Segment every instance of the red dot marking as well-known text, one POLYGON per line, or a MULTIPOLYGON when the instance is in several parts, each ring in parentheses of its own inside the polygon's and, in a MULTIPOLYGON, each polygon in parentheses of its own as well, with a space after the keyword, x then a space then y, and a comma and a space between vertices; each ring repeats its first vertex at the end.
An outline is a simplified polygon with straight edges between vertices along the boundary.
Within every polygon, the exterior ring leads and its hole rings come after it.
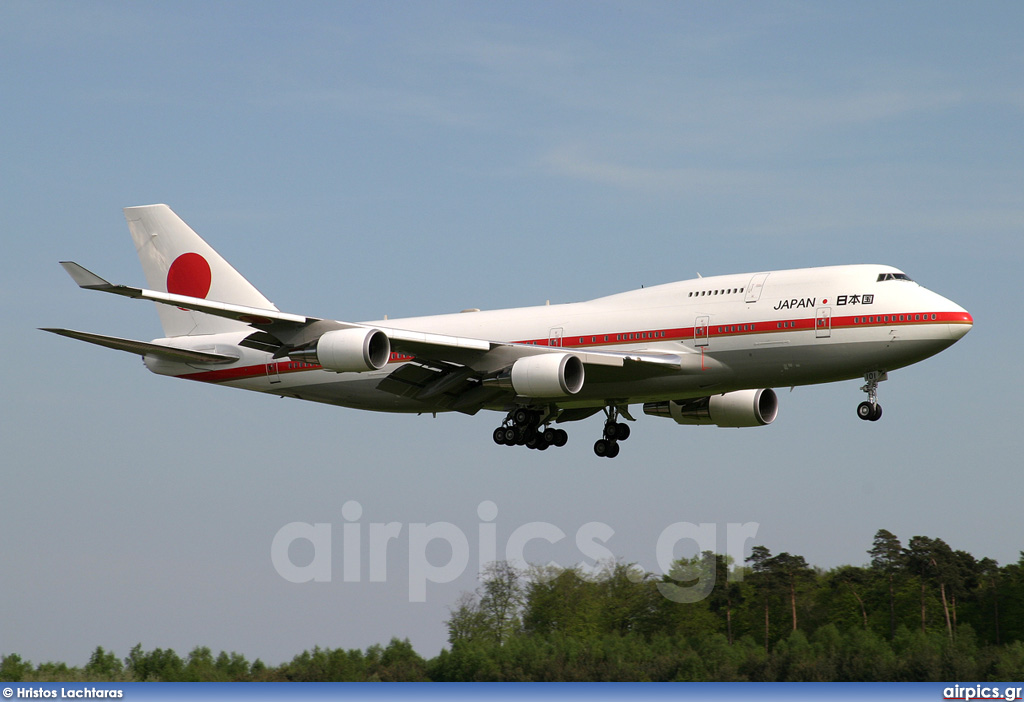
POLYGON ((827 304, 827 299, 823 299, 822 304, 827 304))
POLYGON ((196 253, 185 253, 175 259, 171 265, 167 275, 167 291, 176 294, 205 299, 211 287, 212 275, 211 269, 207 261, 200 255, 196 253))

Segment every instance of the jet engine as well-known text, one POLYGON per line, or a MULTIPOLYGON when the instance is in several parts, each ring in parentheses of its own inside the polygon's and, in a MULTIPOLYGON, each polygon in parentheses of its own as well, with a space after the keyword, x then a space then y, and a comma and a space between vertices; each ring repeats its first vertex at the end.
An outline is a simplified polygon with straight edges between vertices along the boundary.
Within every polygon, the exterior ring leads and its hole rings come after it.
POLYGON ((645 403, 643 408, 646 415, 670 417, 679 424, 688 425, 705 425, 712 424, 721 427, 747 427, 768 425, 774 421, 778 412, 778 397, 772 389, 759 389, 738 391, 690 400, 645 403))
POLYGON ((578 393, 584 384, 584 369, 582 361, 575 355, 567 353, 542 353, 521 358, 515 361, 511 367, 497 377, 487 382, 500 387, 512 389, 519 395, 525 397, 563 397, 578 393))
POLYGON ((328 370, 339 372, 361 372, 381 369, 388 363, 391 351, 390 341, 387 335, 379 329, 351 328, 327 331, 315 341, 289 353, 291 360, 317 364, 328 370))

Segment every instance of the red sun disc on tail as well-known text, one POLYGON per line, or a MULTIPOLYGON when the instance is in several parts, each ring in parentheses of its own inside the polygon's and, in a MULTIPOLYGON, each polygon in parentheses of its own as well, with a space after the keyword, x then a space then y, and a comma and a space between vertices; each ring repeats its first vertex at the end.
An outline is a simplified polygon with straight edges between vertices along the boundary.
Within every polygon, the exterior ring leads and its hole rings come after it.
POLYGON ((208 262, 200 255, 196 253, 185 253, 174 260, 169 269, 167 276, 167 291, 170 293, 205 299, 211 287, 212 273, 208 262))

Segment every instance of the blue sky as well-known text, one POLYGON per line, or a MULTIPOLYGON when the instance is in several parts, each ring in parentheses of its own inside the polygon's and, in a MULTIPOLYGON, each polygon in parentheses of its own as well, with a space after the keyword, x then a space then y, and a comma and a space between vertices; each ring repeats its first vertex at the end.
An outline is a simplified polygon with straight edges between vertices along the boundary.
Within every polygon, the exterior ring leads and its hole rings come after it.
POLYGON ((126 655, 131 646, 235 650, 274 664, 315 645, 352 648, 406 636, 427 656, 444 645, 447 607, 476 584, 472 573, 428 589, 426 603, 408 602, 409 525, 450 522, 475 539, 480 502, 493 501, 498 544, 530 521, 555 525, 569 537, 551 547, 535 542, 526 555, 567 565, 581 559, 571 537, 589 521, 611 526, 614 555, 654 571, 657 536, 675 522, 727 524, 757 523, 756 543, 799 554, 821 567, 864 563, 875 530, 938 537, 979 557, 1015 562, 1021 549, 1021 333, 1015 321, 1024 236, 1024 9, 1017 3, 511 3, 5 3, 0 6, 0 218, 7 254, 0 261, 0 306, 11 358, 0 404, 0 534, 0 652, 83 664, 96 644, 126 655), (753 430, 691 428, 644 416, 616 461, 593 457, 600 420, 574 425, 567 448, 541 453, 495 447, 489 437, 500 416, 380 416, 151 376, 134 357, 42 334, 36 327, 61 326, 148 340, 161 334, 151 305, 78 291, 56 262, 72 259, 117 282, 143 283, 121 207, 165 201, 283 310, 353 320, 580 300, 641 286, 703 275, 858 262, 891 264, 973 312, 972 334, 940 356, 892 374, 879 390, 886 415, 878 424, 857 421, 858 381, 780 392, 781 415, 772 427, 753 430), (335 578, 329 583, 290 584, 270 564, 273 535, 290 522, 333 524, 335 578), (352 499, 362 506, 361 524, 401 522, 384 583, 341 582, 343 506, 352 499))

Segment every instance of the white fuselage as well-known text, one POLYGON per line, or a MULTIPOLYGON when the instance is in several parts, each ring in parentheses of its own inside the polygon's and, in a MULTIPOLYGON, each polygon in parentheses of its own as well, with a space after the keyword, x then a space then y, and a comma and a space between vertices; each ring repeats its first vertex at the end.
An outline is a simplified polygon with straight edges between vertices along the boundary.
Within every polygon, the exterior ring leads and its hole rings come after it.
MULTIPOLYGON (((622 382, 615 374, 588 367, 585 384, 577 394, 557 401, 561 408, 588 407, 692 398, 743 389, 781 387, 837 381, 900 368, 938 353, 966 334, 974 320, 961 306, 907 279, 899 270, 884 265, 852 265, 701 278, 640 289, 584 302, 366 322, 405 330, 581 350, 671 352, 687 359, 680 371, 648 373, 649 377, 622 382)), ((392 362, 378 372, 334 373, 312 364, 272 358, 269 353, 237 346, 246 333, 226 333, 202 337, 179 337, 159 341, 200 350, 241 354, 237 363, 193 366, 147 358, 147 365, 153 372, 280 395, 370 410, 409 412, 441 411, 429 402, 385 392, 376 386, 408 358, 393 353, 392 362)), ((508 409, 507 398, 491 409, 508 409)))

